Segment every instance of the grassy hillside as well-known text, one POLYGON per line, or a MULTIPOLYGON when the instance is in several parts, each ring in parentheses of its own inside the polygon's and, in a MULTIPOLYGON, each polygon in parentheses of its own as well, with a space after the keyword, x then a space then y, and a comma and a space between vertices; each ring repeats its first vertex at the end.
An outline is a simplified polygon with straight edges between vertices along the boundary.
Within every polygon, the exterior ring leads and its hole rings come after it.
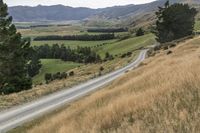
POLYGON ((15 132, 19 132, 21 131, 31 133, 41 133, 45 132, 52 133, 60 133, 71 132, 75 133, 86 132, 100 133, 104 132, 115 133, 127 133, 131 132, 144 133, 167 132, 181 132, 179 133, 187 132, 196 133, 200 131, 199 122, 200 124, 200 105, 199 107, 200 99, 200 61, 199 57, 200 49, 200 37, 199 37, 181 44, 175 48, 171 49, 173 53, 167 56, 166 51, 162 51, 155 56, 148 59, 142 63, 138 69, 131 71, 108 86, 104 89, 74 103, 69 106, 65 109, 55 112, 54 115, 48 115, 25 126, 12 131, 15 132))
MULTIPOLYGON (((26 36, 30 37, 34 37, 40 35, 38 36, 54 35, 65 35, 80 34, 80 30, 83 30, 83 27, 79 26, 58 26, 54 25, 56 26, 44 27, 31 28, 25 29, 18 29, 18 30, 23 36, 28 37, 26 36)), ((21 25, 25 26, 27 25, 23 23, 21 25)))
POLYGON ((39 74, 34 77, 33 79, 33 83, 37 84, 42 82, 44 81, 44 77, 45 73, 54 73, 52 74, 59 72, 64 72, 69 71, 69 70, 79 66, 82 64, 72 62, 68 62, 62 61, 58 59, 43 59, 41 60, 42 66, 42 67, 39 74))
POLYGON ((195 26, 195 31, 200 31, 200 21, 196 21, 195 26))
POLYGON ((125 40, 114 43, 113 43, 99 47, 96 49, 95 50, 102 56, 104 56, 106 52, 108 52, 113 55, 116 55, 125 53, 131 51, 133 51, 139 48, 144 47, 148 45, 153 45, 155 42, 154 35, 152 34, 148 34, 143 36, 130 38, 125 40))

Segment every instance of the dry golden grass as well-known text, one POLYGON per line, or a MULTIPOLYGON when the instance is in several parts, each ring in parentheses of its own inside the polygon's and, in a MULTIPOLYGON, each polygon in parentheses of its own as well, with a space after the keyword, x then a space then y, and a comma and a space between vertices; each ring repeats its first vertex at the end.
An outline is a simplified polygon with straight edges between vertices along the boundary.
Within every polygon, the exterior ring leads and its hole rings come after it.
POLYGON ((48 116, 38 122, 37 119, 32 126, 15 130, 15 132, 20 131, 31 133, 109 133, 133 133, 131 132, 140 133, 169 133, 173 132, 188 133, 196 133, 200 131, 200 54, 200 38, 196 38, 191 41, 191 40, 174 48, 172 55, 166 55, 166 52, 161 52, 154 57, 147 59, 140 68, 137 69, 128 73, 114 82, 104 89, 74 103, 65 109, 53 115, 48 116))
POLYGON ((118 69, 126 64, 135 58, 138 52, 135 52, 132 56, 132 57, 120 59, 121 58, 117 58, 114 60, 105 62, 101 64, 92 64, 84 65, 74 69, 75 75, 64 80, 60 80, 49 83, 51 84, 46 84, 37 86, 30 90, 25 91, 4 96, 0 95, 0 110, 1 110, 12 107, 15 105, 20 105, 20 104, 32 101, 40 97, 51 93, 65 88, 65 89, 77 84, 81 84, 80 83, 95 77, 99 76, 99 70, 100 66, 103 66, 104 67, 104 71, 101 73, 104 74, 114 70, 118 69))

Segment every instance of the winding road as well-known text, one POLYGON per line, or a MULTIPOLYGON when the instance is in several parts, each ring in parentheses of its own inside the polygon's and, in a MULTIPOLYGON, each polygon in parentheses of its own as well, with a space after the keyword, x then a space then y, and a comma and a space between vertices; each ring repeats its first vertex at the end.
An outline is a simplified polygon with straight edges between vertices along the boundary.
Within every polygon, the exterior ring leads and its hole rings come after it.
POLYGON ((132 69, 138 66, 145 58, 147 51, 148 50, 142 50, 136 60, 125 67, 105 75, 95 79, 90 80, 82 84, 73 87, 69 89, 64 90, 51 94, 33 102, 24 105, 9 109, 9 110, 2 112, 0 112, 0 133, 3 133, 8 131, 16 127, 21 125, 26 122, 30 121, 46 113, 54 110, 64 105, 80 98, 88 94, 101 88, 109 83, 122 75, 127 71, 132 69))

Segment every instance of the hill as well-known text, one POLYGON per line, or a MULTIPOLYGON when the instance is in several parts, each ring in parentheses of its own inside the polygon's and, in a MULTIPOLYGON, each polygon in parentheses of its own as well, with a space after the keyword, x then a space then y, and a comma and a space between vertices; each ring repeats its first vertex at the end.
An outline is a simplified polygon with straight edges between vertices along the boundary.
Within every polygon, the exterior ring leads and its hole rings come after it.
MULTIPOLYGON (((158 6, 162 6, 165 2, 167 0, 160 0, 146 4, 136 5, 117 6, 111 7, 98 9, 94 9, 79 7, 81 8, 75 8, 67 6, 60 5, 46 6, 39 5, 35 7, 24 6, 20 6, 10 7, 9 8, 10 15, 12 15, 14 19, 14 21, 22 22, 39 21, 56 21, 77 20, 82 20, 90 18, 103 18, 108 20, 109 19, 121 19, 128 18, 131 16, 132 18, 138 16, 138 15, 142 16, 146 14, 148 14, 156 10, 158 6)), ((200 4, 200 0, 172 0, 169 2, 173 3, 177 2, 188 3, 193 5, 196 4, 200 4)))
POLYGON ((35 7, 24 6, 20 6, 10 7, 9 9, 10 15, 12 15, 14 19, 14 21, 19 21, 17 22, 23 21, 21 22, 38 21, 55 21, 74 20, 81 20, 86 18, 94 14, 95 12, 95 10, 87 8, 74 8, 66 6, 61 5, 45 6, 40 5, 35 7))
POLYGON ((185 42, 179 43, 177 47, 171 48, 172 54, 168 55, 162 50, 157 53, 154 57, 150 57, 140 65, 140 67, 133 71, 129 72, 125 75, 106 87, 106 88, 80 100, 62 109, 24 126, 14 131, 17 132, 24 131, 30 133, 40 133, 44 132, 53 133, 55 132, 60 133, 71 132, 75 133, 84 132, 102 133, 100 132, 119 133, 128 133, 133 131, 138 133, 161 132, 191 132, 195 133, 200 130, 198 117, 200 112, 200 108, 199 104, 200 100, 200 63, 199 59, 200 43, 200 37, 196 37, 195 39, 188 40, 185 42))

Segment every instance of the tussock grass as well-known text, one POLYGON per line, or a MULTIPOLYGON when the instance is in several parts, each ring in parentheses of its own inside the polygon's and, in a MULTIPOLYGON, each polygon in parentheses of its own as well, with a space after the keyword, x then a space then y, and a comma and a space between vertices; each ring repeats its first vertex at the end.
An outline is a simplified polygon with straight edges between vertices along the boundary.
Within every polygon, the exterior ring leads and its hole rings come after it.
POLYGON ((148 59, 137 69, 129 72, 124 76, 115 81, 104 89, 76 102, 70 105, 70 106, 56 114, 45 117, 42 121, 34 121, 34 123, 31 127, 21 128, 14 131, 22 131, 30 133, 109 133, 129 133, 133 132, 140 133, 159 133, 165 132, 196 133, 200 131, 200 62, 200 38, 195 38, 177 46, 176 48, 170 49, 174 52, 167 56, 165 51, 162 51, 154 57, 148 59))

